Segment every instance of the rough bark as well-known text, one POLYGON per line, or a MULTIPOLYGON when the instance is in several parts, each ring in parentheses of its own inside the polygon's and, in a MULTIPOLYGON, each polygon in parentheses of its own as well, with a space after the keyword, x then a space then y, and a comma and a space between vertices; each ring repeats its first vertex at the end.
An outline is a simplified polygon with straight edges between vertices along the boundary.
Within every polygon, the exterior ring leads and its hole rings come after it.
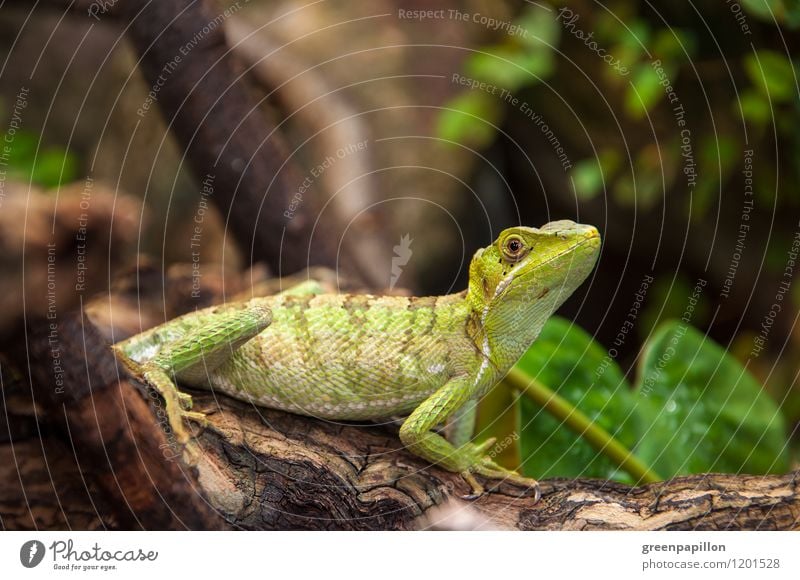
POLYGON ((550 480, 542 483, 543 499, 537 504, 521 490, 507 484, 471 503, 459 498, 470 491, 459 476, 430 466, 402 450, 394 426, 361 427, 320 421, 258 408, 204 394, 194 397, 198 408, 209 413, 210 425, 197 438, 201 451, 198 465, 200 486, 214 507, 233 525, 250 529, 402 529, 425 527, 452 527, 453 504, 446 513, 432 508, 451 501, 463 506, 472 522, 465 526, 529 530, 554 529, 635 529, 639 530, 696 529, 791 529, 799 527, 800 499, 797 495, 798 472, 781 476, 744 476, 713 474, 680 478, 639 488, 598 480, 550 480))
POLYGON ((5 527, 9 517, 20 526, 28 520, 36 527, 49 523, 57 527, 61 519, 73 528, 72 511, 78 511, 80 525, 95 527, 162 529, 196 528, 215 529, 222 523, 196 491, 191 470, 175 458, 168 437, 160 428, 155 415, 135 385, 117 367, 115 358, 96 328, 80 314, 67 314, 59 318, 55 336, 49 324, 37 319, 31 320, 26 333, 27 341, 16 348, 7 346, 7 354, 17 369, 25 370, 7 389, 8 374, 4 369, 1 393, 9 436, 9 448, 2 453, 13 460, 4 462, 5 481, 18 481, 21 494, 16 503, 7 496, 0 496, 1 518, 5 527), (44 470, 51 479, 54 497, 33 501, 27 496, 29 485, 41 485, 44 476, 27 463, 44 462, 44 470), (49 464, 54 461, 66 478, 55 480, 49 464), (62 492, 78 506, 64 505, 60 497, 62 492), (58 451, 48 436, 60 441, 66 448, 58 451), (17 413, 9 412, 9 398, 17 403, 17 413), (20 430, 29 432, 18 450, 20 430), (76 484, 76 473, 84 484, 84 495, 76 484), (30 439, 42 440, 38 450, 30 445, 30 439), (97 518, 88 517, 89 505, 97 518), (30 410, 25 421, 25 402, 30 410), (12 466, 18 470, 15 478, 12 466))
MULTIPOLYGON (((636 530, 783 530, 800 528, 799 473, 776 476, 699 475, 636 488, 600 480, 550 480, 542 482, 543 499, 535 504, 522 490, 506 485, 472 502, 460 499, 469 490, 460 477, 424 463, 401 449, 395 427, 336 424, 250 406, 227 398, 200 393, 194 395, 196 408, 208 413, 210 426, 200 432, 187 450, 197 471, 159 451, 162 468, 127 456, 113 457, 120 447, 76 436, 60 437, 47 427, 12 430, 12 441, 0 445, 0 478, 10 483, 0 490, 0 521, 5 529, 161 528, 165 527, 255 529, 334 529, 357 530, 405 529, 636 530), (91 456, 91 447, 107 450, 112 460, 93 463, 75 458, 91 456), (123 482, 124 498, 108 496, 108 482, 111 476, 123 482), (196 509, 206 512, 206 519, 180 518, 196 509), (172 477, 172 490, 164 487, 165 477, 172 477), (131 517, 119 518, 120 510, 131 517)), ((96 430, 95 422, 115 423, 112 440, 154 436, 163 443, 163 434, 142 434, 117 412, 103 420, 109 408, 103 406, 81 418, 85 430, 96 430)), ((139 404, 126 398, 127 411, 139 404)), ((147 445, 133 443, 146 455, 147 445)))

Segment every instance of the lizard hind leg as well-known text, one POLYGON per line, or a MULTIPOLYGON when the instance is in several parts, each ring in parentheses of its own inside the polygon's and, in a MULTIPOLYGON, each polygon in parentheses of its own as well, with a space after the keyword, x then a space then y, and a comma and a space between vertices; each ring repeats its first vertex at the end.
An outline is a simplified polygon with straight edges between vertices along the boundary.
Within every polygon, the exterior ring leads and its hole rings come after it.
POLYGON ((192 401, 190 394, 179 391, 174 379, 197 385, 206 382, 208 374, 227 360, 239 347, 265 329, 272 321, 271 311, 262 300, 256 299, 239 308, 219 312, 205 327, 192 329, 186 335, 163 347, 154 358, 139 365, 138 372, 146 382, 160 393, 165 402, 165 409, 170 428, 180 443, 185 443, 189 437, 183 426, 183 418, 190 419, 203 423, 205 415, 191 411, 192 401))

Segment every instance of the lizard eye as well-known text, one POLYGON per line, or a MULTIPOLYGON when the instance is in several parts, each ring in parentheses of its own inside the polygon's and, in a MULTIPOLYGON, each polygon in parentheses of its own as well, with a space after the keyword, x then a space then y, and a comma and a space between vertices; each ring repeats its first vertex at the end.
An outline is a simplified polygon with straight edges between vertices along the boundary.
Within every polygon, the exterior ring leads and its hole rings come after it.
POLYGON ((506 239, 503 245, 503 252, 508 260, 517 261, 522 258, 526 251, 525 246, 521 239, 517 235, 512 235, 506 239))

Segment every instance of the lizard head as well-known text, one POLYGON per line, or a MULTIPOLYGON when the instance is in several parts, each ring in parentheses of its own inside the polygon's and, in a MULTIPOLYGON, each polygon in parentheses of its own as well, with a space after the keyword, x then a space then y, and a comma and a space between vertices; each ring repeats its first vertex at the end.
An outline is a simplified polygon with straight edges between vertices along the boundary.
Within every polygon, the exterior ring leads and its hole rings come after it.
POLYGON ((470 265, 470 279, 468 299, 473 310, 480 318, 482 327, 488 331, 513 335, 529 345, 535 338, 548 316, 565 301, 590 273, 598 257, 601 241, 596 227, 563 220, 549 223, 539 228, 513 227, 502 231, 494 243, 476 252, 470 265))

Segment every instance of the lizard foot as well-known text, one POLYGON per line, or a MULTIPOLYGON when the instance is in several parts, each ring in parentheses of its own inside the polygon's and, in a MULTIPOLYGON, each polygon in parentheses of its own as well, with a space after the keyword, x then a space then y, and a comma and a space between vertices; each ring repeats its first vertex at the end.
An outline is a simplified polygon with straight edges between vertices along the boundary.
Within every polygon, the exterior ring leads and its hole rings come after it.
POLYGON ((169 427, 175 437, 177 443, 184 445, 190 441, 190 433, 185 427, 184 420, 188 420, 197 423, 203 428, 208 426, 208 420, 205 414, 200 412, 187 410, 181 406, 180 402, 172 402, 165 400, 166 412, 169 427))
POLYGON ((169 381, 165 381, 160 369, 153 372, 146 371, 142 374, 146 382, 160 394, 164 401, 164 409, 169 428, 178 444, 185 445, 190 439, 190 435, 184 426, 184 419, 193 421, 200 424, 204 428, 208 426, 208 421, 205 414, 191 410, 193 403, 191 395, 181 392, 169 381))
POLYGON ((485 478, 510 483, 533 490, 534 502, 538 502, 541 497, 539 483, 534 479, 525 477, 514 471, 497 464, 486 452, 496 443, 496 438, 491 438, 479 444, 468 443, 459 450, 471 460, 468 468, 460 473, 472 489, 472 493, 464 496, 464 499, 473 500, 484 494, 487 490, 476 480, 475 475, 479 475, 485 478))

